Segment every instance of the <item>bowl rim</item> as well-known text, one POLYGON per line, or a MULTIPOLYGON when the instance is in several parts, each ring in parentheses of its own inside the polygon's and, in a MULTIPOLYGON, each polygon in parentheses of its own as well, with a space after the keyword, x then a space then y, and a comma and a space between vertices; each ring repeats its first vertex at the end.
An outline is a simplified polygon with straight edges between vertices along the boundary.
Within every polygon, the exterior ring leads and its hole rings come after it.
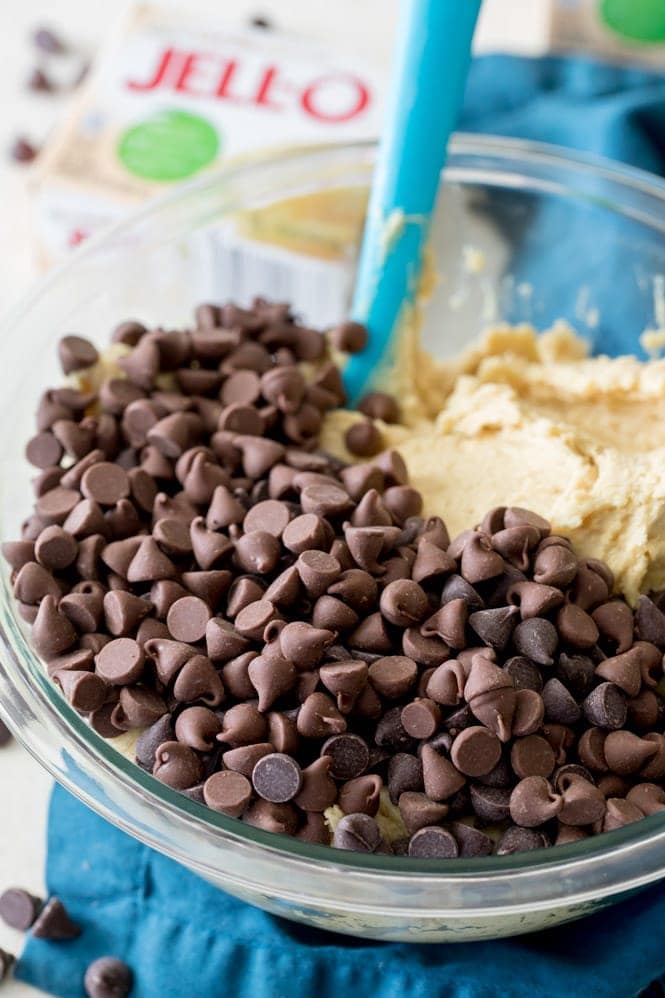
MULTIPOLYGON (((43 671, 44 688, 36 690, 8 635, 4 620, 0 620, 0 641, 5 653, 12 657, 42 709, 47 709, 60 728, 65 727, 78 752, 92 753, 95 763, 102 763, 105 776, 125 792, 144 798, 147 793, 161 812, 175 824, 196 821, 196 833, 227 838, 285 858, 304 861, 322 871, 370 874, 377 877, 426 882, 439 879, 444 883, 503 878, 541 873, 554 881, 558 874, 584 864, 586 881, 590 864, 597 875, 592 886, 566 897, 567 902, 590 900, 647 884, 665 874, 665 813, 574 844, 506 856, 448 860, 419 860, 408 857, 369 855, 337 850, 264 831, 212 811, 165 786, 121 755, 111 742, 104 740, 67 704, 43 671), (650 858, 661 852, 660 868, 645 869, 637 876, 607 880, 607 863, 621 854, 648 848, 650 858)), ((0 338, 8 336, 16 319, 48 294, 61 277, 124 232, 159 215, 165 209, 196 193, 270 165, 323 160, 332 153, 370 154, 377 143, 366 141, 320 145, 272 153, 211 171, 158 196, 85 242, 14 305, 0 322, 0 338)), ((465 156, 478 160, 481 169, 483 159, 503 161, 518 171, 521 164, 528 168, 549 168, 562 174, 574 171, 591 179, 604 179, 665 203, 665 181, 651 173, 591 154, 573 152, 559 146, 519 139, 460 133, 453 136, 446 176, 454 180, 474 173, 464 165, 465 156)), ((166 848, 153 829, 148 830, 122 818, 48 758, 44 758, 22 728, 19 717, 0 703, 0 711, 17 739, 57 781, 96 812, 143 842, 191 866, 196 858, 173 847, 166 848)), ((14 621, 13 600, 4 577, 3 595, 14 621)), ((34 655, 23 639, 22 654, 34 655)), ((552 895, 544 891, 541 904, 547 904, 552 895)), ((0 660, 0 678, 6 675, 4 662, 0 660)))

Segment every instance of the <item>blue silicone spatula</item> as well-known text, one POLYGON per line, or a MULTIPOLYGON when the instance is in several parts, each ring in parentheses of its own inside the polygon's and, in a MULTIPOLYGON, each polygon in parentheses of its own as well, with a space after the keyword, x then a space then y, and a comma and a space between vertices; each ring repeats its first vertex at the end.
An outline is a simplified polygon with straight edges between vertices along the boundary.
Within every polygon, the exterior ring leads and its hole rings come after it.
POLYGON ((369 328, 368 344, 362 352, 350 358, 343 377, 351 404, 371 386, 372 379, 389 352, 395 328, 405 304, 412 302, 417 290, 423 252, 451 132, 455 127, 462 102, 470 62, 471 42, 482 0, 402 0, 398 29, 395 63, 384 128, 378 150, 354 293, 352 317, 369 328))

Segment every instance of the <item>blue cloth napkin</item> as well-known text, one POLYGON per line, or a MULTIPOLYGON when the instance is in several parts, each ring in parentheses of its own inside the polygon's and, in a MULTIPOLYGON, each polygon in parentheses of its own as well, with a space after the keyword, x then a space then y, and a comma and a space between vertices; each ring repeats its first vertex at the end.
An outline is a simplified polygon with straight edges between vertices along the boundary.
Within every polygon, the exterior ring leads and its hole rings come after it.
MULTIPOLYGON (((136 972, 135 998, 188 998, 192 995, 269 998, 295 995, 337 998, 341 994, 371 994, 379 998, 533 998, 559 995, 616 998, 634 995, 665 970, 662 927, 665 922, 665 888, 654 887, 581 923, 507 941, 448 945, 416 945, 367 943, 284 922, 231 898, 105 823, 58 787, 52 797, 49 825, 47 883, 86 930, 78 941, 57 944, 30 938, 16 970, 17 977, 63 998, 83 995, 82 979, 88 961, 106 953, 125 959, 136 972)), ((527 60, 494 55, 474 62, 462 124, 465 129, 544 140, 597 153, 665 174, 665 79, 645 72, 608 67, 582 59, 527 60)), ((622 348, 620 323, 605 331, 614 353, 622 348)), ((528 275, 527 249, 520 264, 528 275)), ((556 266, 556 252, 546 265, 556 266)))
POLYGON ((355 995, 389 998, 546 998, 558 995, 613 998, 636 995, 665 965, 662 926, 665 922, 665 891, 660 885, 578 923, 511 940, 444 945, 365 942, 291 923, 269 915, 221 892, 170 860, 145 847, 99 817, 58 786, 51 800, 48 846, 47 883, 85 930, 77 941, 54 943, 30 938, 16 970, 18 977, 62 998, 83 997, 82 979, 87 963, 100 955, 118 955, 131 965, 136 976, 132 998, 292 998, 344 998, 355 995))

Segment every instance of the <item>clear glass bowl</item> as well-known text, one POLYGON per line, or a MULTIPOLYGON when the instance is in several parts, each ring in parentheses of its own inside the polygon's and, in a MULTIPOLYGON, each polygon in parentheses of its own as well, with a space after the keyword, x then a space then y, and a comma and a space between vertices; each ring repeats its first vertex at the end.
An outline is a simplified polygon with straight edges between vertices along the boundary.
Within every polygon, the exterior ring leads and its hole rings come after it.
MULTIPOLYGON (((424 861, 341 852, 266 833, 198 806, 147 775, 106 743, 64 702, 31 649, 12 600, 7 568, 2 564, 0 606, 0 701, 2 712, 17 737, 63 786, 113 823, 231 893, 277 914, 324 928, 381 939, 433 941, 487 938, 532 931, 589 913, 665 875, 665 813, 610 833, 554 850, 468 861, 424 861)), ((455 139, 444 178, 433 238, 438 269, 443 276, 427 312, 426 340, 434 352, 454 351, 479 332, 490 318, 532 319, 539 328, 563 315, 592 337, 595 346, 613 354, 630 342, 639 354, 639 333, 656 322, 665 271, 665 185, 649 175, 532 144, 464 136, 455 139)), ((41 284, 4 324, 0 335, 2 404, 3 408, 1 539, 14 538, 30 500, 29 472, 22 454, 40 389, 59 382, 54 349, 59 336, 75 330, 106 344, 111 326, 127 315, 171 325, 189 321, 194 303, 215 292, 215 266, 202 266, 210 234, 224 218, 300 196, 368 187, 374 147, 355 145, 286 155, 210 176, 180 188, 86 246, 41 284)), ((319 219, 316 197, 300 202, 300 224, 319 219)), ((357 224, 342 254, 352 267, 358 232, 357 224)))

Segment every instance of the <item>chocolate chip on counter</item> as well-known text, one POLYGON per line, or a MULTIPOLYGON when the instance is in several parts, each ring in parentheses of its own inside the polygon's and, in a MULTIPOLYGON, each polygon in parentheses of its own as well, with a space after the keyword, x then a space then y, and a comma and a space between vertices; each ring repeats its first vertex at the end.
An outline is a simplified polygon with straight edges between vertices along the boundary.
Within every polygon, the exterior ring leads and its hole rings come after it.
POLYGON ((8 978, 17 959, 12 954, 0 948, 0 983, 4 980, 8 978))
POLYGON ((239 772, 228 769, 211 774, 203 785, 203 795, 205 803, 214 810, 229 817, 238 818, 245 812, 252 798, 252 786, 248 778, 239 772))
POLYGON ((424 859, 436 859, 443 858, 448 859, 457 857, 459 853, 458 843, 452 834, 444 828, 437 826, 426 826, 415 832, 410 838, 408 848, 408 856, 424 859))
POLYGON ((50 55, 58 55, 64 53, 67 47, 62 39, 53 29, 43 26, 35 29, 32 34, 32 42, 36 48, 50 55))
POLYGON ((104 956, 95 960, 87 967, 84 977, 84 987, 86 994, 90 998, 126 998, 132 990, 134 979, 132 971, 123 961, 111 956, 104 956))
POLYGON ((21 888, 11 888, 4 891, 0 896, 0 917, 9 927, 25 932, 32 926, 43 904, 42 900, 21 888))
POLYGON ((56 897, 51 897, 44 905, 32 926, 32 935, 37 938, 55 941, 66 941, 80 937, 82 931, 81 927, 70 918, 62 902, 56 897))
POLYGON ((18 163, 29 163, 35 160, 39 154, 39 150, 37 146, 29 140, 23 136, 17 136, 12 145, 10 151, 11 158, 18 163))
POLYGON ((369 815, 359 812, 345 815, 338 823, 334 831, 333 842, 336 847, 353 851, 372 853, 376 851, 381 841, 381 833, 375 820, 369 815))

